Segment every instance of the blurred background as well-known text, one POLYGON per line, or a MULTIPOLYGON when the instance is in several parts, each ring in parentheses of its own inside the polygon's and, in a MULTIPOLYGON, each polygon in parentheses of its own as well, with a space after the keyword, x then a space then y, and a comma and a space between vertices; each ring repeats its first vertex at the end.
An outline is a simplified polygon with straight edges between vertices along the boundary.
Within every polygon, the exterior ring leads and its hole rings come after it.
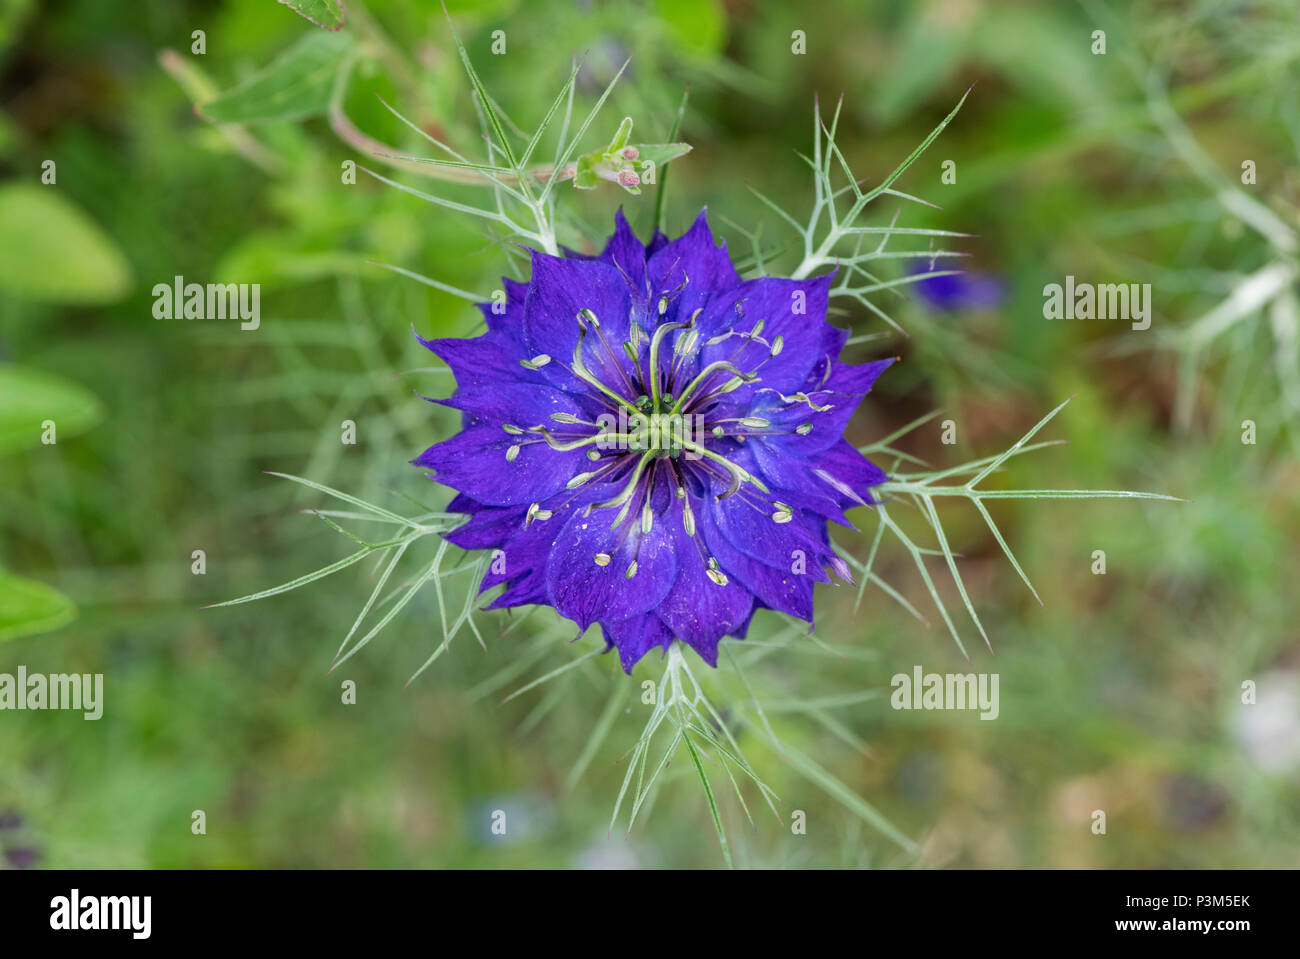
MULTIPOLYGON (((637 3, 492 1, 447 4, 488 88, 511 117, 535 125, 581 53, 580 115, 629 55, 633 60, 587 139, 594 150, 628 114, 642 141, 667 141, 684 87, 691 89, 681 135, 695 149, 671 166, 665 222, 678 233, 703 205, 738 259, 760 244, 774 273, 798 261, 789 230, 746 187, 751 184, 801 217, 809 207, 814 95, 829 110, 843 93, 838 143, 859 177, 878 183, 974 88, 961 113, 896 186, 943 208, 881 202, 872 220, 960 231, 966 276, 878 294, 903 336, 863 308, 835 320, 877 337, 851 347, 860 358, 901 355, 853 420, 852 439, 867 445, 937 408, 946 411, 894 445, 941 468, 1002 451, 1066 397, 1074 399, 1038 438, 1066 442, 1012 461, 996 486, 1152 490, 1189 501, 996 501, 990 509, 1045 604, 1039 607, 968 502, 941 504, 946 531, 993 646, 960 620, 971 665, 958 653, 907 554, 886 541, 875 570, 929 618, 929 629, 879 589, 819 588, 819 639, 750 659, 773 729, 849 789, 848 798, 800 776, 764 738, 735 674, 698 668, 758 772, 808 827, 796 836, 748 790, 753 828, 733 795, 719 797, 738 865, 805 867, 1285 867, 1300 864, 1300 464, 1300 375, 1293 294, 1213 313, 1254 290, 1242 279, 1293 260, 1284 236, 1300 224, 1300 25, 1292 2, 1049 3, 979 0, 790 4, 759 0, 647 0, 637 3), (1000 674, 1001 716, 890 710, 889 677, 917 666, 1000 674), (1043 286, 1078 280, 1153 284, 1153 325, 1043 319, 1043 286), (941 443, 941 419, 955 422, 956 445, 941 443), (1106 836, 1091 832, 1096 809, 1107 811, 1106 836)), ((326 673, 375 576, 367 564, 267 601, 215 611, 199 608, 281 583, 347 555, 347 543, 304 510, 322 498, 264 472, 289 472, 394 507, 406 497, 446 500, 408 461, 452 428, 413 393, 443 395, 452 385, 410 335, 471 335, 479 316, 466 302, 368 264, 382 260, 475 292, 493 290, 511 262, 475 223, 366 178, 340 183, 342 161, 370 162, 331 129, 318 76, 276 117, 217 128, 194 111, 318 30, 288 7, 267 1, 150 3, 0 0, 0 671, 104 673, 104 718, 92 723, 71 712, 0 712, 0 864, 11 867, 719 867, 722 863, 704 795, 682 760, 628 837, 609 817, 644 715, 639 684, 661 672, 652 655, 628 679, 604 656, 499 706, 506 693, 598 644, 502 617, 482 619, 486 650, 467 635, 407 687, 442 635, 429 589, 338 673, 326 673), (180 275, 190 282, 260 282, 262 324, 154 319, 152 287, 180 275), (489 832, 495 809, 510 817, 506 837, 489 832), (57 444, 41 443, 43 420, 57 422, 57 444), (356 444, 339 442, 342 420, 356 423, 356 444), (192 811, 206 812, 206 836, 191 833, 192 811), (342 703, 341 681, 356 682, 356 704, 342 703)), ((346 35, 368 38, 342 105, 357 130, 413 153, 430 152, 377 101, 376 92, 425 128, 480 153, 466 81, 435 3, 348 0, 346 35)), ((609 184, 560 199, 597 239, 620 204, 644 236, 654 196, 628 197, 609 184)), ((962 606, 939 558, 930 567, 955 619, 962 606)), ((470 196, 476 188, 439 185, 441 196, 470 196)), ((840 540, 864 556, 870 536, 840 540)))

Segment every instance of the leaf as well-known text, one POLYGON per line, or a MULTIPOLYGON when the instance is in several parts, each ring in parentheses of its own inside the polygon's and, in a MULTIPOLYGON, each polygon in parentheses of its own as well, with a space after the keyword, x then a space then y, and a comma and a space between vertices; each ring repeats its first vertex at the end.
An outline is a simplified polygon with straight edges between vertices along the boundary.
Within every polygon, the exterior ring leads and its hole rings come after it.
POLYGON ((277 58, 268 66, 238 86, 199 106, 200 115, 215 123, 248 123, 300 119, 324 113, 329 106, 336 74, 353 43, 353 38, 346 33, 313 32, 306 35, 277 58))
POLYGON ((838 801, 907 852, 915 854, 920 850, 917 844, 900 831, 872 806, 863 800, 841 781, 806 755, 791 748, 787 748, 786 755, 791 766, 801 775, 838 801))
MULTIPOLYGON (((444 14, 468 79, 478 97, 480 106, 495 138, 494 146, 502 151, 510 167, 516 169, 520 166, 516 160, 500 118, 491 98, 469 59, 468 53, 451 19, 450 14, 444 6, 444 14)), ((491 159, 491 141, 488 152, 491 159)))
POLYGON ((346 15, 341 0, 278 0, 278 2, 289 7, 301 16, 317 26, 330 31, 337 31, 344 25, 346 15))
POLYGON ((57 439, 86 430, 98 422, 102 411, 98 399, 88 390, 76 383, 43 372, 6 364, 0 366, 0 454, 40 444, 44 420, 54 421, 57 439))
POLYGON ((623 149, 627 144, 629 140, 633 125, 632 117, 625 117, 621 123, 609 145, 606 148, 606 153, 615 153, 623 149))
POLYGON ((52 588, 36 581, 19 577, 0 571, 0 641, 47 632, 61 627, 75 618, 76 609, 71 600, 52 588))
POLYGON ((578 159, 574 177, 574 186, 578 189, 594 189, 598 187, 599 179, 594 168, 594 162, 590 156, 584 155, 578 159))
POLYGON ((687 143, 668 143, 664 144, 639 144, 635 146, 639 153, 638 160, 642 162, 652 162, 659 166, 663 165, 690 152, 693 147, 687 143))
MULTIPOLYGON (((653 231, 657 232, 661 229, 664 219, 666 171, 657 176, 657 185, 654 212, 653 231)), ((689 85, 683 91, 670 135, 670 139, 674 139, 680 134, 689 97, 689 85)))
POLYGON ((57 186, 11 183, 0 187, 0 221, 5 227, 0 233, 0 291, 30 300, 60 304, 102 304, 116 301, 128 294, 132 280, 130 265, 116 243, 88 215, 66 198, 57 186))

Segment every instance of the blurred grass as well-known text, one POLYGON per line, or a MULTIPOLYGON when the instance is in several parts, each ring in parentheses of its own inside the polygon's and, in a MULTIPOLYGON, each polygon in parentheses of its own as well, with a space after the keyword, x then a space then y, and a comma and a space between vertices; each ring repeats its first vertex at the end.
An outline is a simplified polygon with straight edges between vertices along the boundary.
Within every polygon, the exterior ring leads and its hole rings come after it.
MULTIPOLYGON (((937 420, 902 442, 904 450, 944 466, 1000 451, 1068 395, 1076 397, 1047 432, 1069 443, 1013 462, 998 485, 1156 489, 1192 502, 994 503, 989 508, 1047 605, 1035 604, 972 508, 954 503, 944 522, 997 654, 969 642, 975 669, 1001 673, 1001 718, 891 711, 886 698, 810 711, 808 701, 887 688, 894 672, 967 669, 936 617, 928 630, 876 589, 853 616, 851 590, 822 590, 819 638, 855 656, 737 648, 789 708, 768 711, 780 740, 811 756, 922 845, 913 858, 794 774, 753 723, 734 675, 721 673, 749 759, 790 809, 808 812, 806 837, 757 808, 752 831, 734 801, 721 801, 738 866, 1293 866, 1300 858, 1300 789, 1294 767, 1266 773, 1239 734, 1241 681, 1300 671, 1294 583, 1300 576, 1300 475, 1262 332, 1244 325, 1206 365, 1191 433, 1174 432, 1175 367, 1168 353, 1117 351, 1115 325, 1042 321, 1042 286, 1066 275, 1155 284, 1157 330, 1193 320, 1222 298, 1226 273, 1260 267, 1261 248, 1162 144, 1120 55, 1137 50, 1161 67, 1195 137, 1230 176, 1252 158, 1261 174, 1253 195, 1294 227, 1300 186, 1295 88, 1300 32, 1289 4, 1157 2, 1120 5, 1113 25, 1095 7, 1029 3, 603 3, 449 4, 472 51, 505 29, 507 56, 475 56, 511 115, 539 117, 576 53, 587 50, 588 100, 635 54, 608 116, 634 115, 639 130, 667 134, 685 83, 692 87, 684 131, 695 152, 673 166, 668 227, 681 230, 702 205, 777 242, 781 226, 744 188, 805 203, 812 97, 846 95, 840 145, 863 176, 882 177, 977 83, 960 116, 900 186, 944 206, 911 224, 972 232, 969 267, 1004 279, 1008 298, 993 312, 932 314, 910 292, 891 311, 912 337, 854 347, 863 355, 903 354, 854 420, 852 440, 865 445, 938 406, 959 425, 956 447, 941 446, 937 420), (1090 33, 1107 26, 1107 56, 1089 55, 1090 33), (1259 445, 1239 442, 1244 418, 1259 422, 1259 445), (1107 838, 1088 832, 1096 808, 1109 814, 1107 838), (807 32, 809 55, 790 55, 794 29, 807 32), (956 161, 957 184, 939 183, 943 159, 956 161), (1090 574, 1094 549, 1108 554, 1107 575, 1090 574)), ((80 383, 104 408, 98 425, 48 446, 0 452, 0 565, 66 593, 80 617, 59 631, 0 644, 0 671, 105 672, 106 709, 98 723, 71 713, 0 713, 0 810, 22 818, 0 845, 36 849, 42 866, 719 866, 708 808, 684 763, 628 841, 605 831, 630 748, 645 721, 638 683, 659 673, 649 660, 629 681, 607 657, 497 707, 510 690, 592 648, 509 619, 493 619, 486 652, 467 636, 407 690, 402 686, 440 639, 433 596, 423 595, 342 672, 326 676, 329 660, 368 591, 366 564, 303 592, 220 612, 197 607, 264 588, 345 555, 331 530, 296 511, 319 501, 262 471, 284 470, 368 496, 436 494, 407 461, 452 427, 414 395, 450 387, 409 334, 468 335, 479 318, 464 302, 364 264, 368 258, 407 267, 470 290, 491 291, 509 262, 473 225, 370 182, 339 188, 340 162, 353 157, 320 120, 256 128, 282 168, 267 174, 199 120, 156 56, 207 31, 203 71, 226 88, 309 29, 285 7, 264 3, 118 3, 0 4, 0 165, 5 183, 37 184, 43 160, 57 160, 59 196, 84 211, 129 263, 130 288, 104 307, 9 293, 0 296, 0 359, 80 383), (179 274, 194 282, 261 280, 262 329, 152 319, 150 288, 179 274), (566 788, 590 734, 620 683, 630 688, 582 777, 566 788), (494 808, 508 809, 508 841, 487 832, 494 808), (338 442, 343 419, 357 422, 357 446, 338 442), (207 836, 190 835, 192 810, 207 812, 207 836), (207 575, 190 574, 192 550, 207 552, 207 575), (357 705, 341 704, 341 680, 357 682, 357 705), (483 689, 516 663, 519 676, 483 689)), ((366 132, 397 143, 403 134, 373 93, 471 143, 466 94, 444 26, 423 3, 373 2, 369 9, 408 57, 406 80, 363 75, 347 107, 366 132)), ((929 603, 906 556, 895 550, 876 569, 924 611, 929 603)), ((589 224, 607 225, 619 198, 602 191, 566 198, 589 224)), ((59 247, 66 238, 33 227, 5 241, 59 247)), ((635 226, 649 224, 650 196, 622 201, 635 226)))

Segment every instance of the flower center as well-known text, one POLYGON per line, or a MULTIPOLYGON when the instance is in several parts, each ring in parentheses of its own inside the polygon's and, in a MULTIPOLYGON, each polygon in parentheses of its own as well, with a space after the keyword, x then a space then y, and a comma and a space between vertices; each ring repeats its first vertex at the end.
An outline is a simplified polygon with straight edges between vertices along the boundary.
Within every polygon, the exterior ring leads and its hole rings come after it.
MULTIPOLYGON (((575 316, 580 329, 569 369, 607 408, 594 423, 566 413, 552 413, 550 418, 567 429, 555 434, 545 425, 504 428, 513 435, 540 434, 541 439, 521 439, 519 443, 544 441, 557 451, 584 449, 594 468, 573 476, 566 488, 574 492, 592 482, 621 483, 620 492, 606 500, 589 504, 585 510, 616 508, 611 528, 622 528, 627 536, 638 524, 643 535, 652 531, 655 514, 650 503, 660 482, 681 502, 683 527, 700 549, 711 580, 725 586, 726 578, 698 538, 687 478, 726 482, 718 500, 735 496, 779 524, 794 518, 791 506, 774 500, 765 483, 718 450, 717 440, 729 439, 743 444, 748 437, 774 433, 771 422, 758 416, 727 416, 721 399, 745 385, 759 381, 758 370, 783 350, 782 338, 762 339, 763 321, 759 319, 748 332, 732 328, 703 342, 696 322, 701 309, 684 322, 660 322, 649 338, 634 320, 620 352, 613 349, 594 311, 584 308, 575 316), (727 358, 707 363, 688 379, 689 371, 699 366, 700 349, 731 340, 736 347, 727 358), (744 370, 735 365, 754 343, 764 348, 752 369, 744 370), (592 371, 583 352, 589 335, 599 343, 595 356, 600 374, 592 371), (640 522, 623 526, 627 519, 638 512, 640 522), (678 333, 668 353, 668 336, 678 333)), ((538 369, 553 360, 544 354, 521 362, 527 369, 538 369)), ((552 513, 533 504, 527 522, 549 519, 552 513)), ((661 318, 667 310, 667 298, 657 301, 661 318)), ((508 461, 518 455, 518 444, 507 450, 508 461)), ((789 403, 805 401, 802 396, 781 398, 789 403)), ((631 578, 637 570, 634 561, 626 574, 631 578)))

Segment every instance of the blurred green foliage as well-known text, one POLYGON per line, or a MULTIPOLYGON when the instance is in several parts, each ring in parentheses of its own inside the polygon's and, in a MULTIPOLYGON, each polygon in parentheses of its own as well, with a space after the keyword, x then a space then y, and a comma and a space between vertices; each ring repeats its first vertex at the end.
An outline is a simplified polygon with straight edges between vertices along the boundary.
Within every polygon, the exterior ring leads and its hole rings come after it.
MULTIPOLYGON (((572 647, 519 616, 487 620, 486 650, 464 637, 407 689, 402 685, 437 643, 435 598, 424 594, 341 672, 326 672, 376 573, 363 565, 300 592, 219 612, 198 607, 275 584, 344 556, 335 533, 303 511, 322 500, 263 471, 281 470, 390 503, 437 496, 408 461, 454 425, 420 399, 452 385, 410 335, 470 335, 479 317, 463 300, 370 265, 379 260, 488 296, 511 259, 471 222, 362 177, 343 185, 343 161, 371 162, 336 136, 323 113, 335 91, 316 69, 370 24, 343 107, 357 131, 415 154, 423 149, 375 94, 439 137, 473 148, 478 128, 445 23, 431 3, 346 1, 348 26, 324 33, 282 3, 0 2, 0 565, 0 671, 104 672, 106 705, 97 723, 73 713, 0 713, 0 810, 22 818, 21 845, 46 866, 718 866, 709 812, 684 760, 628 840, 607 826, 629 751, 644 722, 639 682, 659 674, 649 661, 629 681, 607 657, 498 706, 510 690, 592 648, 593 636, 572 647), (262 283, 262 326, 152 318, 150 289, 173 281, 262 283), (258 84, 269 63, 299 78, 288 107, 258 84), (494 808, 509 810, 508 840, 487 832, 494 808), (207 836, 190 834, 194 809, 207 812, 207 836), (357 445, 340 444, 342 421, 357 423, 357 445), (40 442, 44 419, 58 422, 57 444, 40 442), (341 681, 357 683, 356 705, 341 704, 341 681), (608 729, 599 750, 583 752, 595 727, 608 729)), ((745 653, 780 739, 837 777, 919 845, 907 852, 804 778, 747 723, 739 735, 784 812, 807 811, 806 837, 755 808, 755 829, 723 798, 739 866, 1294 866, 1300 859, 1300 769, 1270 760, 1270 741, 1300 735, 1299 707, 1241 706, 1242 681, 1300 683, 1297 423, 1283 400, 1290 369, 1262 315, 1236 325, 1198 361, 1191 429, 1175 428, 1179 358, 1157 334, 1196 320, 1273 255, 1170 148, 1125 57, 1157 70, 1193 137, 1231 179, 1250 158, 1260 173, 1250 195, 1295 229, 1300 201, 1299 27, 1292 4, 1163 0, 1106 6, 982 0, 796 4, 762 0, 617 2, 447 3, 485 82, 510 115, 533 123, 584 50, 579 96, 592 102, 629 55, 633 60, 589 140, 595 150, 626 114, 650 142, 666 141, 685 85, 692 89, 682 137, 695 149, 673 165, 666 226, 679 231, 704 204, 738 256, 751 229, 778 269, 798 261, 781 224, 745 187, 804 208, 814 92, 827 104, 844 92, 839 145, 867 182, 887 174, 975 83, 962 113, 899 186, 943 207, 904 210, 914 225, 970 232, 968 267, 1001 278, 1008 295, 996 310, 937 313, 909 293, 883 301, 909 335, 852 347, 863 355, 902 354, 855 419, 853 438, 863 445, 940 406, 958 424, 956 447, 942 445, 936 419, 899 444, 942 468, 1002 450, 1068 395, 1075 398, 1042 438, 1069 442, 1015 461, 992 481, 1009 488, 1068 486, 1162 490, 1191 502, 995 502, 990 509, 1046 603, 1034 604, 973 509, 956 503, 944 523, 997 654, 969 643, 970 668, 936 621, 927 630, 881 591, 822 590, 820 641, 745 653), (1149 341, 1101 321, 1044 321, 1041 288, 1069 273, 1103 282, 1153 282, 1158 307, 1149 341), (888 679, 920 662, 928 670, 1000 672, 1001 717, 891 711, 888 679), (1108 835, 1090 834, 1092 810, 1108 811, 1108 835), (1257 422, 1258 444, 1242 445, 1242 420, 1257 422), (1095 29, 1108 31, 1108 53, 1091 54, 1095 29), (504 30, 507 53, 491 55, 492 30, 504 30), (941 183, 941 161, 955 161, 956 184, 941 183)), ((644 232, 654 203, 607 188, 561 198, 593 246, 619 203, 644 232)), ((880 557, 877 570, 925 612, 925 591, 901 551, 880 557)), ((710 697, 725 711, 748 695, 735 673, 719 670, 710 697)), ((839 318, 863 333, 886 329, 866 312, 839 318)))

